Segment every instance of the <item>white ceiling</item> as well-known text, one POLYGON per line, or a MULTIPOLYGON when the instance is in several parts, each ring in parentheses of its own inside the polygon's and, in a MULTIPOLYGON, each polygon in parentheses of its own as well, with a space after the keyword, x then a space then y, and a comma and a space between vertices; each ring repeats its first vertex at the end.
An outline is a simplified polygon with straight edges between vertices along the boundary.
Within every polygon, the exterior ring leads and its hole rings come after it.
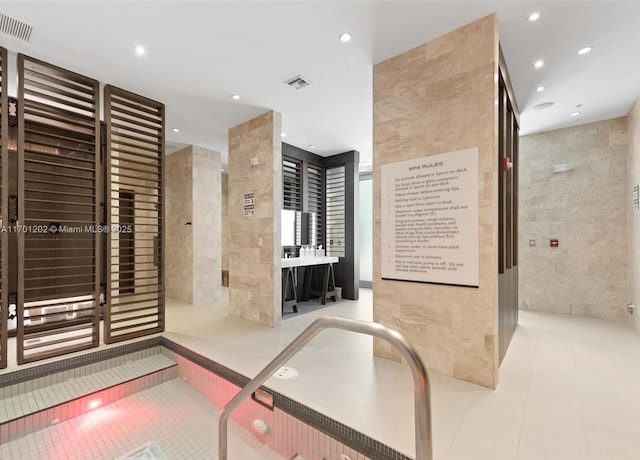
POLYGON ((66 2, 1 1, 0 12, 36 27, 29 44, 0 33, 0 45, 164 102, 167 108, 167 151, 192 143, 221 151, 226 162, 228 129, 272 108, 283 114, 284 141, 306 149, 313 143, 317 154, 328 155, 354 149, 361 152, 361 169, 370 168, 372 144, 372 65, 488 14, 498 13, 501 40, 521 113, 521 133, 532 133, 626 115, 640 92, 640 2, 522 2, 454 1, 438 2, 296 1, 158 2, 112 1, 66 2), (283 82, 299 74, 309 79, 313 85, 296 92, 283 82), (526 22, 527 15, 538 10, 543 16, 535 23, 526 22), (547 110, 533 110, 535 104, 550 101, 555 105, 547 110), (346 30, 354 36, 350 43, 341 43, 338 38, 346 30), (548 63, 541 69, 533 70, 532 62, 541 57, 548 63), (147 54, 141 58, 133 52, 136 45, 146 46, 147 54), (593 46, 592 53, 578 57, 577 50, 588 45, 593 46), (548 88, 540 94, 534 89, 541 84, 548 88), (577 118, 568 116, 577 109, 582 113, 577 118), (242 97, 237 102, 230 98, 234 92, 242 97))

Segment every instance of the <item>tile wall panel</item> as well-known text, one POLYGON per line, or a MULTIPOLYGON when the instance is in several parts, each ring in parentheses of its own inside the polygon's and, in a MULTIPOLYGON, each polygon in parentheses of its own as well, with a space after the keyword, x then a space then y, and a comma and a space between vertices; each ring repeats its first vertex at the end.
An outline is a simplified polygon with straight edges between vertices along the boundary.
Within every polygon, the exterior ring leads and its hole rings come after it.
POLYGON ((168 297, 188 303, 197 305, 218 300, 221 294, 222 236, 221 228, 222 202, 222 182, 220 153, 201 147, 192 145, 168 156, 166 160, 168 174, 166 181, 167 223, 166 227, 168 242, 167 247, 168 275, 166 279, 168 297))
MULTIPOLYGON (((497 240, 497 116, 499 48, 497 18, 493 15, 479 20, 374 66, 373 114, 374 132, 373 172, 374 180, 374 320, 399 331, 416 347, 429 369, 442 374, 495 389, 498 382, 497 325, 498 295, 497 240), (381 280, 381 241, 379 236, 381 229, 381 167, 386 164, 475 147, 479 150, 479 253, 480 280, 478 288, 381 280)), ((400 361, 399 353, 386 343, 375 340, 375 355, 400 361)))
POLYGON ((625 197, 632 195, 626 179, 628 145, 626 117, 523 136, 520 143, 520 236, 519 247, 520 261, 519 282, 520 308, 530 310, 614 320, 627 320, 627 211, 625 197), (553 172, 554 165, 569 165, 574 169, 564 172, 553 172), (550 238, 559 239, 559 248, 550 248, 550 238), (530 240, 535 240, 535 246, 530 246, 530 240))
POLYGON ((277 326, 281 320, 280 213, 282 198, 282 170, 281 117, 279 113, 271 111, 229 130, 229 230, 230 234, 229 249, 229 292, 230 314, 270 326, 277 326), (254 208, 245 215, 245 194, 254 194, 254 208))
POLYGON ((633 320, 636 331, 640 334, 640 294, 640 210, 635 210, 632 195, 633 186, 640 185, 640 97, 630 112, 628 118, 628 136, 627 185, 625 192, 625 203, 627 211, 628 221, 628 302, 636 305, 636 310, 633 316, 633 320))

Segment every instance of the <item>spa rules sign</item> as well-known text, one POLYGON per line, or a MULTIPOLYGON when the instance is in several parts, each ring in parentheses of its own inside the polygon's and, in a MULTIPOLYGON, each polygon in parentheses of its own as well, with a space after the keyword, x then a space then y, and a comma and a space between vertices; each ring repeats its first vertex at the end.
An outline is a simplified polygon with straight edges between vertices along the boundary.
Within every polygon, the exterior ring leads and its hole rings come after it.
POLYGON ((382 211, 381 253, 382 279, 448 284, 473 287, 479 286, 479 224, 478 201, 478 148, 464 150, 382 165, 381 207, 382 211))

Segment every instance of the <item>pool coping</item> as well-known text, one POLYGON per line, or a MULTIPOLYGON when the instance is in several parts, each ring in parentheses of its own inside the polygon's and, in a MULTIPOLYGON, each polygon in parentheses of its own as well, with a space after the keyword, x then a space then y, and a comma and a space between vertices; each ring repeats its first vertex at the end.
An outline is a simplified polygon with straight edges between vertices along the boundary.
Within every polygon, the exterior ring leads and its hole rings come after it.
MULTIPOLYGON (((89 365, 105 360, 159 346, 163 347, 177 354, 239 387, 244 387, 251 379, 198 353, 163 336, 153 337, 74 356, 51 362, 0 374, 0 388, 72 369, 77 367, 89 365)), ((260 387, 273 396, 273 406, 351 448, 372 459, 399 460, 412 460, 412 458, 346 425, 267 387, 260 387)))

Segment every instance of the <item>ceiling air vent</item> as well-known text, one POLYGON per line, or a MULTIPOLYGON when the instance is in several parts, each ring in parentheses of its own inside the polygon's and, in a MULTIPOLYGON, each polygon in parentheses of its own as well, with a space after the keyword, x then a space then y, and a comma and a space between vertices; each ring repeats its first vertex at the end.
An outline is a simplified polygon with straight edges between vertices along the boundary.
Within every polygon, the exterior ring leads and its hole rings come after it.
POLYGON ((310 85, 310 82, 305 78, 299 75, 290 80, 285 83, 294 89, 298 90, 310 85))
POLYGON ((8 35, 25 41, 29 41, 31 37, 33 31, 33 27, 25 23, 0 13, 0 32, 8 35))
POLYGON ((553 106, 554 106, 554 102, 542 102, 544 103, 540 103, 533 106, 533 109, 538 110, 542 110, 547 109, 553 106))

